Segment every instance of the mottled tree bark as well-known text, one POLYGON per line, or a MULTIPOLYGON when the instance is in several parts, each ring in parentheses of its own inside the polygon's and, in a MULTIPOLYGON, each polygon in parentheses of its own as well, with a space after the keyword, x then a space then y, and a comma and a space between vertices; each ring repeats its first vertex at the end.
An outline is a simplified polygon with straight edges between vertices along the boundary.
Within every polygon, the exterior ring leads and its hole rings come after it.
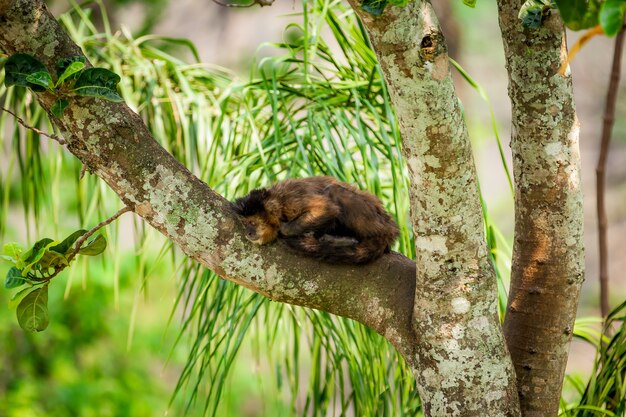
POLYGON ((584 270, 582 194, 580 184, 580 161, 578 143, 579 127, 574 108, 572 82, 569 72, 563 76, 557 73, 567 54, 564 28, 558 13, 553 13, 539 29, 523 29, 517 15, 524 0, 499 0, 498 4, 509 79, 509 93, 513 111, 512 147, 515 184, 515 233, 510 294, 504 329, 516 370, 522 414, 529 416, 555 416, 558 412, 561 389, 584 270))
POLYGON ((387 7, 381 17, 375 17, 359 9, 359 0, 349 0, 365 25, 382 67, 398 119, 403 139, 403 148, 410 175, 411 218, 415 235, 418 268, 413 323, 420 340, 416 348, 416 364, 415 373, 426 414, 433 416, 519 416, 514 370, 505 345, 497 312, 496 277, 488 256, 475 169, 469 138, 452 82, 445 42, 429 1, 415 0, 405 7, 387 7))

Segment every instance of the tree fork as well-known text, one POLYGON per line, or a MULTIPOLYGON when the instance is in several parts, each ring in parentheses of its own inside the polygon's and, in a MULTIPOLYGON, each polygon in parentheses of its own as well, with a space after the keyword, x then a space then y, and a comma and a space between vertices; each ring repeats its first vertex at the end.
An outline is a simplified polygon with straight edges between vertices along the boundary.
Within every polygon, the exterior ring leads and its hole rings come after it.
POLYGON ((520 416, 513 366, 506 348, 497 311, 496 277, 488 255, 475 167, 468 134, 451 78, 445 41, 430 2, 423 0, 414 0, 404 7, 388 5, 381 16, 376 17, 360 9, 360 0, 348 0, 361 19, 380 62, 396 113, 403 139, 403 152, 408 165, 410 180, 411 216, 415 235, 417 260, 416 293, 412 324, 421 338, 416 354, 417 368, 416 376, 426 416, 520 416))

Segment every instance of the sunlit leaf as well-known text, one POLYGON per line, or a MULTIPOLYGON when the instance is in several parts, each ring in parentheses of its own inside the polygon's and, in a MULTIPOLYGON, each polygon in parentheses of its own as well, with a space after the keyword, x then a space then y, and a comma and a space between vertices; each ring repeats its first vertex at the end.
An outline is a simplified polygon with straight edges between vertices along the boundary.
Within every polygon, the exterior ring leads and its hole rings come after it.
POLYGON ((21 259, 20 258, 20 256, 22 252, 22 248, 20 244, 13 242, 8 243, 4 244, 3 249, 3 253, 9 257, 15 260, 21 259))
MULTIPOLYGON (((85 56, 78 55, 76 56, 67 57, 59 60, 56 65, 56 72, 60 79, 61 77, 73 63, 83 63, 83 68, 87 61, 85 56)), ((78 74, 74 73, 72 78, 75 78, 78 74)))
POLYGON ((44 238, 35 243, 35 245, 29 250, 25 252, 23 256, 24 266, 22 270, 22 274, 27 275, 33 266, 38 263, 41 258, 43 257, 45 252, 52 246, 56 245, 58 242, 48 238, 44 238))
POLYGON ((58 86, 65 82, 66 80, 75 78, 81 70, 83 70, 85 66, 85 63, 81 61, 74 61, 69 64, 64 70, 62 74, 59 77, 57 81, 56 86, 58 86))
POLYGON ((46 71, 40 71, 29 75, 26 77, 26 81, 31 84, 35 84, 45 88, 43 89, 49 89, 53 87, 52 76, 46 71))

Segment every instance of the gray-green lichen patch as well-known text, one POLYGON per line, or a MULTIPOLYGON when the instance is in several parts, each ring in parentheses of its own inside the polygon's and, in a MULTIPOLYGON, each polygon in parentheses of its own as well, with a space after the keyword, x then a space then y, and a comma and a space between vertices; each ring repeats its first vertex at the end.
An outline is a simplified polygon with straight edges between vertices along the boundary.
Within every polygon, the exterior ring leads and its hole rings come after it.
POLYGON ((150 203, 151 221, 155 223, 172 238, 179 242, 184 241, 186 253, 193 257, 201 253, 205 253, 217 250, 217 239, 219 232, 219 225, 221 216, 198 204, 191 196, 192 186, 187 176, 182 171, 175 171, 163 165, 158 165, 152 173, 145 172, 143 189, 147 199, 150 203))
MULTIPOLYGON (((250 282, 258 282, 264 279, 269 268, 266 267, 265 262, 261 256, 257 254, 247 254, 234 250, 230 250, 223 260, 222 267, 226 275, 250 282)), ((276 273, 272 279, 278 281, 276 273)))

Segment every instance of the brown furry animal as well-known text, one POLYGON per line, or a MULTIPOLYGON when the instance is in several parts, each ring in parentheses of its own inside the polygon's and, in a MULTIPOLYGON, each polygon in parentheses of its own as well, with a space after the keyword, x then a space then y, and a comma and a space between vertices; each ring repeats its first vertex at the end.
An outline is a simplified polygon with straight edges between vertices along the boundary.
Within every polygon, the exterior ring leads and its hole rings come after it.
POLYGON ((348 263, 359 264, 369 262, 388 252, 398 235, 398 227, 375 196, 332 178, 319 176, 299 179, 290 179, 276 184, 268 188, 256 189, 233 203, 234 210, 241 218, 246 230, 246 236, 250 241, 262 245, 278 239, 299 252, 332 263, 348 263))

